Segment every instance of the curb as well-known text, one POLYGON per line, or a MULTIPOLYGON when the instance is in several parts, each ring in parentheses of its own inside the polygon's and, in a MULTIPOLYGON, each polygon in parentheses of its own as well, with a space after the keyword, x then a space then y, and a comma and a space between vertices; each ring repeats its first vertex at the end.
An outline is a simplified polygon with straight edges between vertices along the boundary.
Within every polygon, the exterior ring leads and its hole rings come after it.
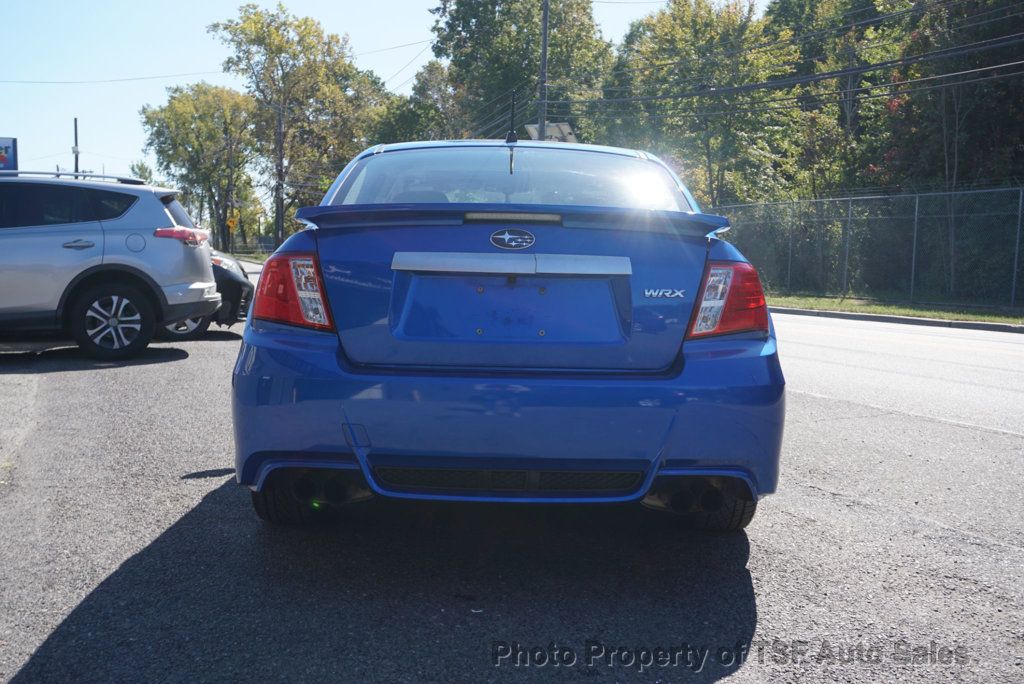
POLYGON ((253 276, 257 277, 262 273, 263 264, 257 262, 253 262, 237 259, 242 265, 246 272, 246 275, 250 277, 251 281, 253 276))
POLYGON ((1024 325, 1020 325, 975 321, 964 321, 879 314, 848 312, 769 306, 770 311, 774 313, 825 317, 855 320, 953 328, 1015 333, 1024 333, 1024 325))

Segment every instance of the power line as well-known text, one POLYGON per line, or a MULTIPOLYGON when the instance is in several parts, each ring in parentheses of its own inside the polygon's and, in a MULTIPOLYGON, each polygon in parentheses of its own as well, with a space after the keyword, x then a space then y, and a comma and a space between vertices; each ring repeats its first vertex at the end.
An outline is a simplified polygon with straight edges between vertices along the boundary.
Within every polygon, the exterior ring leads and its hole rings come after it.
MULTIPOLYGON (((474 138, 480 137, 484 133, 489 131, 493 132, 497 124, 497 131, 506 130, 508 128, 503 128, 508 120, 512 112, 513 106, 510 99, 510 104, 498 113, 494 115, 485 123, 477 128, 469 137, 474 138)), ((526 106, 533 101, 529 99, 524 102, 516 102, 520 111, 524 111, 526 106)))
MULTIPOLYGON (((512 129, 517 129, 527 121, 537 116, 537 110, 539 103, 537 99, 533 99, 526 102, 522 107, 521 112, 517 112, 517 116, 509 124, 512 129), (533 112, 529 109, 532 104, 535 107, 533 112)), ((501 134, 510 130, 503 125, 499 124, 499 126, 494 133, 494 137, 505 137, 501 134)))
POLYGON ((51 158, 64 155, 70 153, 61 151, 56 153, 29 158, 20 160, 20 163, 24 163, 51 158))
POLYGON ((78 80, 0 80, 0 83, 13 84, 91 84, 114 83, 136 81, 140 81, 187 77, 205 75, 218 74, 225 73, 222 71, 203 71, 201 72, 191 72, 145 76, 104 79, 78 80))
MULTIPOLYGON (((66 80, 10 79, 0 79, 0 83, 9 84, 33 84, 56 85, 87 84, 96 84, 154 80, 209 75, 227 73, 222 70, 215 71, 203 71, 129 77, 101 79, 66 80)), ((352 56, 356 57, 383 52, 425 43, 432 43, 432 39, 428 39, 357 53, 352 56)), ((417 55, 422 54, 423 50, 417 55)))
POLYGON ((398 91, 399 90, 411 81, 416 78, 418 72, 415 72, 405 80, 397 85, 393 87, 393 90, 398 91))
MULTIPOLYGON (((469 138, 486 138, 493 137, 508 129, 509 118, 512 112, 511 104, 483 125, 479 127, 470 134, 469 138)), ((531 98, 522 103, 516 102, 517 119, 526 120, 522 117, 527 117, 528 108, 536 102, 535 98, 531 98)))
POLYGON ((470 134, 468 138, 477 138, 482 137, 484 133, 493 130, 496 123, 506 120, 511 112, 511 106, 507 107, 501 112, 493 116, 485 123, 476 127, 470 134))
MULTIPOLYGON (((816 30, 802 35, 795 35, 785 39, 778 39, 749 46, 738 47, 737 49, 721 52, 717 50, 698 56, 703 59, 727 57, 745 53, 754 52, 777 46, 786 47, 793 47, 813 38, 818 38, 831 33, 842 33, 861 26, 903 16, 907 14, 960 4, 969 0, 942 0, 925 5, 917 6, 835 27, 816 30)), ((613 76, 640 70, 661 68, 689 64, 691 60, 673 60, 619 68, 608 73, 613 76)), ((739 45, 741 38, 717 45, 717 47, 725 47, 739 45)), ((642 57, 632 56, 635 61, 645 61, 642 57)), ((979 16, 986 13, 978 13, 979 16)))
POLYGON ((425 52, 431 47, 429 45, 425 47, 389 78, 384 81, 385 85, 389 81, 393 80, 396 77, 412 64, 425 52))
POLYGON ((908 57, 804 76, 787 77, 768 81, 716 88, 693 90, 687 92, 644 96, 579 100, 550 100, 555 104, 578 103, 597 104, 645 102, 725 95, 769 88, 787 87, 817 82, 850 75, 860 75, 874 71, 974 53, 1011 46, 1024 42, 1024 32, 1017 33, 932 51, 908 57))
POLYGON ((470 117, 468 128, 475 129, 481 127, 483 122, 492 119, 497 111, 504 107, 506 115, 509 110, 507 104, 499 106, 487 113, 481 113, 483 109, 497 102, 501 99, 514 93, 517 97, 525 92, 528 94, 532 77, 526 77, 514 86, 487 101, 485 104, 478 106, 475 114, 470 117))
MULTIPOLYGON (((687 116, 698 118, 720 115, 731 115, 743 113, 759 113, 797 109, 805 109, 809 104, 819 107, 826 105, 842 103, 842 98, 835 101, 825 99, 832 97, 840 97, 854 93, 898 86, 1010 67, 1024 65, 1024 60, 1007 63, 895 82, 820 93, 811 97, 797 96, 758 101, 749 104, 761 105, 777 102, 801 100, 797 103, 770 107, 738 107, 714 111, 691 111, 669 110, 659 114, 653 114, 622 109, 616 112, 602 112, 595 114, 584 114, 578 115, 588 119, 608 120, 619 119, 625 116, 642 116, 647 119, 663 119, 678 116, 687 116)), ((973 79, 960 80, 952 83, 943 83, 875 95, 856 96, 850 99, 857 101, 873 99, 888 98, 945 87, 951 85, 961 85, 1016 76, 1024 74, 1023 70, 1004 74, 994 74, 973 79)))
POLYGON ((433 43, 432 39, 416 41, 388 47, 366 51, 353 54, 353 57, 356 57, 384 52, 425 43, 433 43))
MULTIPOLYGON (((950 32, 956 32, 1018 16, 1023 13, 1019 11, 1010 14, 985 20, 958 24, 949 28, 950 32)), ((906 37, 896 38, 898 39, 859 44, 858 48, 862 50, 883 48, 901 44, 906 37)), ((984 16, 999 11, 1004 11, 1024 8, 1024 1, 1012 5, 966 16, 964 20, 984 16)), ((606 93, 632 91, 636 87, 635 83, 627 86, 605 86, 600 89, 606 93)), ((809 62, 816 62, 822 58, 819 56, 811 56, 787 63, 788 68, 809 62)), ((672 83, 671 85, 678 86, 692 85, 701 82, 702 78, 696 77, 672 83)), ((572 86, 557 84, 552 84, 553 87, 567 88, 572 86)))

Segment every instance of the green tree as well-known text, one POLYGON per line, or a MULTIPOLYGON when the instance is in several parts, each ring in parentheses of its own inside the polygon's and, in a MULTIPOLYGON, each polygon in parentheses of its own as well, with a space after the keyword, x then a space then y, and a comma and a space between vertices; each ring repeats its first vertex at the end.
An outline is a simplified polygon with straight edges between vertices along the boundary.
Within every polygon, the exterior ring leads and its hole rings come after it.
MULTIPOLYGON (((534 121, 536 117, 536 89, 541 47, 541 3, 536 0, 442 0, 432 12, 436 15, 434 55, 448 60, 452 81, 464 89, 463 106, 474 136, 503 135, 507 131, 512 93, 518 96, 517 124, 534 121)), ((589 0, 553 0, 550 7, 548 68, 551 100, 580 100, 598 97, 604 76, 613 59, 611 47, 602 37, 594 21, 589 0)), ((555 107, 549 113, 549 120, 577 115, 571 107, 555 107)), ((582 137, 592 137, 592 127, 586 117, 579 117, 582 137)))
POLYGON ((143 160, 138 160, 130 164, 129 171, 130 175, 143 181, 147 184, 154 184, 155 182, 153 169, 143 160))
MULTIPOLYGON (((1014 6, 990 0, 968 3, 944 4, 928 7, 906 22, 900 53, 907 56, 947 49, 952 52, 946 57, 917 63, 898 70, 894 79, 927 79, 932 88, 898 89, 889 100, 889 107, 882 111, 892 144, 878 162, 892 176, 902 183, 929 184, 951 190, 974 184, 1020 183, 1024 172, 1024 150, 1019 141, 1024 138, 1024 78, 1019 74, 1010 78, 989 78, 1017 70, 985 68, 1020 60, 1020 43, 982 51, 959 52, 958 46, 996 43, 1024 32, 1024 18, 1014 6)), ((985 270, 985 253, 966 253, 961 249, 962 231, 952 197, 948 197, 944 213, 944 248, 934 255, 943 268, 946 296, 955 297, 960 293, 960 279, 985 270)))
POLYGON ((390 100, 379 118, 374 141, 383 143, 413 140, 438 140, 462 138, 469 134, 461 105, 463 91, 452 82, 447 67, 438 60, 431 60, 417 72, 412 94, 408 97, 396 96, 390 100))
POLYGON ((632 26, 607 89, 626 101, 604 109, 615 120, 609 137, 622 144, 651 147, 669 157, 687 160, 698 166, 685 174, 700 200, 711 206, 783 193, 794 175, 794 141, 800 119, 794 108, 774 106, 768 99, 792 95, 790 90, 746 91, 741 87, 791 74, 798 53, 784 31, 778 40, 770 40, 764 20, 756 17, 753 2, 735 0, 719 5, 707 0, 673 0, 670 5, 632 26))
POLYGON ((238 186, 248 176, 246 171, 256 148, 252 125, 255 104, 250 97, 229 88, 200 83, 195 85, 168 88, 168 103, 160 107, 144 106, 141 111, 142 122, 147 135, 146 148, 155 153, 159 170, 186 192, 200 205, 205 205, 213 222, 215 245, 226 246, 228 238, 226 222, 238 186))
POLYGON ((379 108, 388 100, 380 79, 354 67, 347 38, 325 32, 317 20, 292 14, 281 4, 267 11, 252 3, 241 6, 237 18, 212 24, 208 29, 232 50, 223 67, 245 79, 248 91, 257 104, 256 131, 258 138, 271 143, 260 147, 261 169, 272 179, 276 240, 284 239, 285 213, 300 204, 315 203, 345 162, 366 144, 379 108))

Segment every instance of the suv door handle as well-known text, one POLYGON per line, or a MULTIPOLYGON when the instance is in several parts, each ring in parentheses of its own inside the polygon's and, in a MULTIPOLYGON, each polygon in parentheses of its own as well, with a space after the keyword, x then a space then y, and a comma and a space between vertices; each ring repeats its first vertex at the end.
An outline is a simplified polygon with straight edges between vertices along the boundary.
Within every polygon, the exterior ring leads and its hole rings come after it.
POLYGON ((68 249, 80 250, 87 249, 94 247, 95 243, 91 241, 80 239, 68 242, 62 244, 63 248, 68 249))

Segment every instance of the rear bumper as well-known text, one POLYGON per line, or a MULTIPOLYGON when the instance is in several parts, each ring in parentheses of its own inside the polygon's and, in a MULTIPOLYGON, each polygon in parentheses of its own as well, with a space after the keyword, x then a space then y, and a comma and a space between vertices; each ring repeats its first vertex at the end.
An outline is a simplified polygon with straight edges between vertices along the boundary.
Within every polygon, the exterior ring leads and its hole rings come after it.
POLYGON ((216 282, 197 282, 177 285, 163 288, 163 292, 166 304, 163 308, 163 319, 161 324, 165 325, 186 319, 210 315, 217 311, 221 304, 221 296, 217 291, 216 282))
MULTIPOLYGON (((372 491, 386 496, 420 499, 552 502, 609 502, 641 499, 660 477, 687 475, 722 476, 742 480, 755 498, 775 492, 784 419, 784 383, 774 340, 734 337, 687 342, 682 370, 672 377, 580 376, 480 376, 367 374, 347 368, 335 335, 261 322, 247 326, 232 378, 237 481, 258 490, 270 473, 279 468, 318 468, 361 471, 372 491), (394 472, 419 468, 488 471, 539 473, 639 473, 633 485, 613 492, 562 491, 528 486, 512 491, 455 489, 442 482, 429 487, 395 483, 394 472)), ((540 482, 540 475, 526 474, 526 482, 540 482)))
POLYGON ((190 303, 182 303, 168 306, 164 308, 164 319, 161 325, 166 325, 191 318, 198 318, 210 315, 216 312, 219 308, 221 303, 219 297, 215 300, 206 300, 190 303))
POLYGON ((237 322, 245 320, 255 287, 246 277, 226 269, 216 268, 215 273, 217 288, 222 298, 222 303, 216 314, 215 321, 220 325, 225 325, 229 326, 237 322))

